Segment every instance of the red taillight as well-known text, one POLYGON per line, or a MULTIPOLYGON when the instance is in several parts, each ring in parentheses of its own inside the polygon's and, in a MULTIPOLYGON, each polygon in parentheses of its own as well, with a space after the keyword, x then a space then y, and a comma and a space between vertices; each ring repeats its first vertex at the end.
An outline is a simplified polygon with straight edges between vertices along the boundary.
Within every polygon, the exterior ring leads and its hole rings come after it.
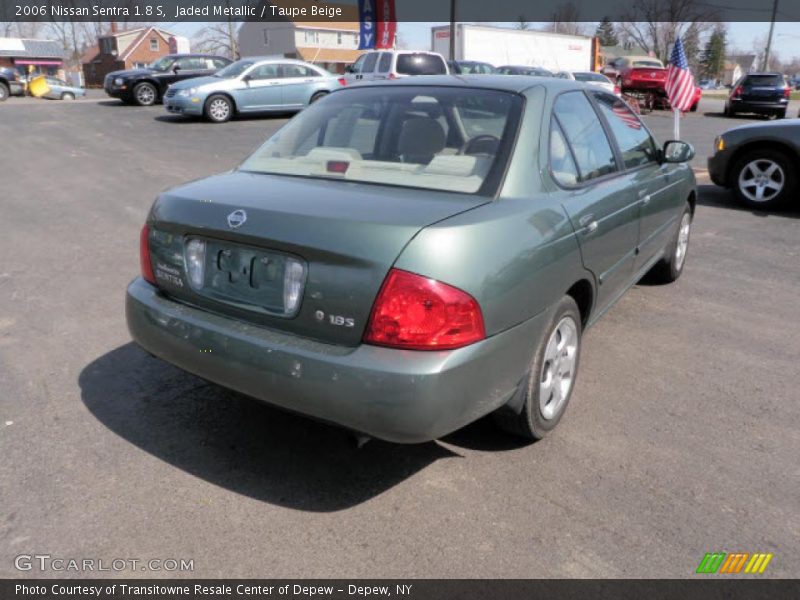
POLYGON ((733 93, 733 97, 739 97, 743 93, 743 89, 742 86, 737 86, 739 87, 736 87, 733 93))
POLYGON ((154 285, 156 284, 155 278, 153 272, 149 248, 149 229, 146 223, 142 228, 140 235, 140 261, 141 275, 145 280, 154 285))
POLYGON ((404 349, 425 350, 452 349, 468 345, 486 338, 481 309, 476 300, 463 291, 438 281, 405 271, 392 269, 384 282, 373 307, 364 338, 365 343, 404 349))
POLYGON ((785 87, 783 91, 784 93, 785 98, 789 99, 791 95, 791 88, 789 87, 785 87))
POLYGON ((347 84, 347 82, 345 78, 344 77, 340 77, 337 81, 342 86, 346 86, 347 84))

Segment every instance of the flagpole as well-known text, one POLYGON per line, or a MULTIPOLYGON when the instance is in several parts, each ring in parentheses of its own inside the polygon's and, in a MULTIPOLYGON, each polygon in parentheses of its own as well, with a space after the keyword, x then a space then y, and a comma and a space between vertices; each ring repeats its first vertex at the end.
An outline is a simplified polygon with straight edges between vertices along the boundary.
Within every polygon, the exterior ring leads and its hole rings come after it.
POLYGON ((680 109, 673 109, 674 120, 673 129, 673 138, 679 141, 680 137, 680 109))

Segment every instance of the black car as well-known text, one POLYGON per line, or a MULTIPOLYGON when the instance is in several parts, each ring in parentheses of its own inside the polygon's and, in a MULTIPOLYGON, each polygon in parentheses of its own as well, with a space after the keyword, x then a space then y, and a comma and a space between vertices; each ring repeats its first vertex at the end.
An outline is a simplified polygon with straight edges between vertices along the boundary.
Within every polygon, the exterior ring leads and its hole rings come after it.
POLYGON ((555 75, 550 71, 543 68, 529 66, 507 65, 497 67, 497 73, 505 75, 524 75, 544 77, 552 77, 555 75))
POLYGON ((492 65, 488 63, 477 61, 448 61, 448 66, 450 74, 458 74, 462 75, 471 74, 492 74, 497 73, 497 69, 492 65))
POLYGON ((754 113, 768 116, 772 118, 784 118, 789 101, 791 90, 782 74, 778 73, 752 73, 744 76, 736 82, 726 101, 724 111, 725 116, 732 116, 738 113, 754 113))
POLYGON ((790 120, 784 122, 758 123, 745 125, 728 130, 715 139, 715 154, 708 159, 709 176, 715 184, 732 189, 739 200, 752 208, 769 209, 784 207, 793 202, 798 206, 798 175, 800 171, 800 120, 790 120))
POLYGON ((167 55, 157 60, 146 68, 111 72, 104 79, 104 89, 109 96, 121 99, 125 102, 147 107, 160 101, 170 84, 186 79, 211 75, 232 62, 228 58, 202 54, 177 54, 167 55))
POLYGON ((24 85, 19 79, 15 70, 11 68, 4 67, 0 67, 0 101, 5 101, 9 96, 16 95, 24 95, 24 85))

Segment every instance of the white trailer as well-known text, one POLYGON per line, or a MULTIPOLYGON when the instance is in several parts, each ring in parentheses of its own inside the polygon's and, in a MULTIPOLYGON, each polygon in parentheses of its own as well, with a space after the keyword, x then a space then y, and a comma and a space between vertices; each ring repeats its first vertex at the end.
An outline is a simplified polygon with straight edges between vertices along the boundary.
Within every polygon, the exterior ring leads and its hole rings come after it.
MULTIPOLYGON (((540 67, 553 71, 580 71, 595 70, 595 55, 592 37, 571 35, 529 30, 521 30, 480 25, 456 24, 455 60, 459 60, 488 62, 496 66, 507 65, 519 65, 540 67)), ((432 50, 443 55, 446 59, 450 60, 450 26, 432 26, 432 50)))

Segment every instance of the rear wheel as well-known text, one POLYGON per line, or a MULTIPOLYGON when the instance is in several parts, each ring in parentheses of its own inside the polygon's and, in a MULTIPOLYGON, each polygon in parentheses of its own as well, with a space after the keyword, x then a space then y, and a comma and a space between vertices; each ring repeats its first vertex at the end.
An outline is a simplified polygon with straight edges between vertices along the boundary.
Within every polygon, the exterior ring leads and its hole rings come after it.
POLYGON ((786 109, 779 111, 776 114, 776 118, 779 119, 784 119, 786 116, 786 109))
POLYGON ((136 103, 141 106, 150 106, 156 103, 157 97, 157 91, 154 85, 146 82, 143 82, 136 85, 133 90, 133 96, 136 103))
POLYGON ((678 279, 682 273, 689 245, 692 220, 691 206, 687 202, 681 217, 678 228, 671 242, 667 248, 664 258, 655 265, 648 274, 649 278, 657 283, 671 283, 678 279))
POLYGON ((4 101, 9 97, 10 93, 9 87, 4 83, 0 81, 0 102, 4 101))
POLYGON ((234 110, 232 101, 227 97, 223 95, 213 95, 206 102, 204 110, 206 116, 211 122, 218 123, 226 122, 232 118, 234 110))
POLYGON ((690 109, 690 112, 696 112, 698 108, 699 103, 696 103, 692 105, 690 109))
POLYGON ((796 168, 783 152, 767 148, 759 148, 746 153, 736 162, 730 176, 730 186, 739 200, 749 207, 759 209, 772 209, 779 208, 787 203, 795 195, 797 187, 797 177, 796 168))
POLYGON ((70 101, 75 100, 75 98, 74 94, 67 92, 61 94, 61 100, 65 100, 70 101))
POLYGON ((566 295, 558 304, 553 318, 537 349, 521 391, 524 396, 520 413, 506 407, 496 412, 495 419, 499 426, 507 432, 532 440, 539 440, 557 425, 564 413, 571 397, 578 371, 582 324, 579 308, 572 297, 566 295))

